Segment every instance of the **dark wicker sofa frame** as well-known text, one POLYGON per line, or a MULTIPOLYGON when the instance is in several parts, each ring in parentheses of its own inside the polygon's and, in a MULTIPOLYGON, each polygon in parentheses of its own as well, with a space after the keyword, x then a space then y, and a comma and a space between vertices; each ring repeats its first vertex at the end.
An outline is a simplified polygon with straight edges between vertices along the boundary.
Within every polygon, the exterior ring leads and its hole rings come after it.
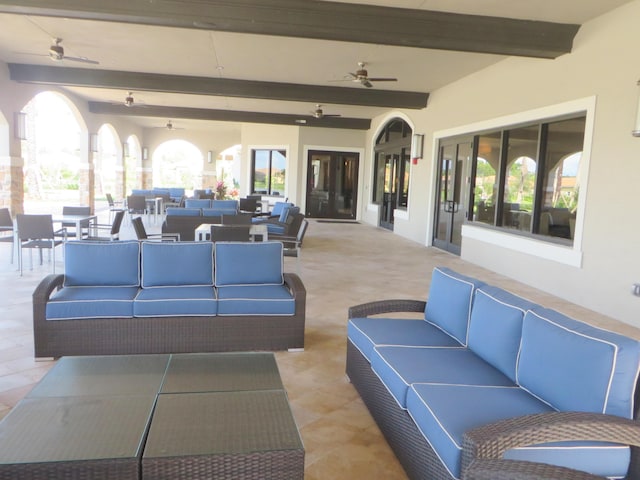
POLYGON ((87 355, 108 355, 170 353, 195 353, 199 352, 300 350, 304 348, 304 338, 306 299, 306 290, 300 278, 295 273, 284 273, 284 281, 295 299, 295 313, 291 316, 196 316, 109 318, 63 320, 46 320, 46 303, 54 291, 62 287, 64 274, 52 274, 45 277, 33 292, 34 353, 36 358, 87 355))
MULTIPOLYGON (((583 472, 529 462, 502 460, 504 452, 514 447, 566 440, 603 441, 631 445, 631 460, 627 479, 640 480, 640 425, 637 406, 634 420, 609 415, 575 412, 558 412, 514 418, 481 427, 465 433, 462 461, 463 479, 476 480, 520 479, 524 480, 543 479, 591 480, 597 477, 583 472)), ((376 374, 372 370, 368 361, 348 339, 347 344, 346 372, 410 479, 415 480, 454 480, 406 411, 401 409, 376 374)), ((385 300, 354 306, 349 309, 349 318, 358 318, 381 314, 408 312, 424 312, 427 302, 416 300, 385 300)), ((638 404, 638 385, 636 385, 636 407, 638 404)))

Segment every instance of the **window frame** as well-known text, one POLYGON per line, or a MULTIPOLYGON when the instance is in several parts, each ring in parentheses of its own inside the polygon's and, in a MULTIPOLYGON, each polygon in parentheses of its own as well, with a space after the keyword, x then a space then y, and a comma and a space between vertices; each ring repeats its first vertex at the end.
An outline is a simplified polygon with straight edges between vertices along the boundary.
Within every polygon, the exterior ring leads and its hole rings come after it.
POLYGON ((283 196, 286 194, 286 190, 288 159, 288 150, 283 147, 251 147, 250 168, 250 194, 257 194, 257 191, 255 187, 256 172, 255 165, 257 152, 268 152, 267 169, 268 170, 266 182, 267 184, 265 193, 261 193, 259 194, 270 196, 283 196), (273 156, 275 151, 276 152, 283 156, 285 161, 284 187, 282 193, 279 192, 274 194, 272 182, 273 156))
MULTIPOLYGON (((463 237, 488 243, 511 250, 579 268, 582 266, 582 236, 586 202, 588 195, 588 178, 590 167, 591 149, 595 119, 596 96, 592 96, 509 115, 450 129, 434 132, 433 150, 435 159, 439 143, 449 137, 467 135, 472 136, 502 129, 511 129, 536 123, 550 123, 585 115, 585 125, 581 163, 579 178, 581 189, 578 202, 573 244, 558 243, 551 237, 535 235, 522 235, 497 226, 468 221, 462 227, 463 237)), ((427 244, 432 244, 433 232, 427 231, 427 244)), ((436 178, 436 161, 432 166, 432 179, 436 178)), ((429 224, 433 225, 433 219, 429 224)))

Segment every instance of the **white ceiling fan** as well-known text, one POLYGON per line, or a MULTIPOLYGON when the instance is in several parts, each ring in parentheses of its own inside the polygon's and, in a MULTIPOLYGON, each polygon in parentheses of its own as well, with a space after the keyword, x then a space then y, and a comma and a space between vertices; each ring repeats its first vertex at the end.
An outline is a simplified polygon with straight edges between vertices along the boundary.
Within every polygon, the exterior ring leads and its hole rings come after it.
POLYGON ((63 38, 54 38, 53 43, 49 48, 48 56, 54 61, 61 61, 66 60, 96 65, 100 62, 84 57, 77 57, 69 56, 65 55, 64 49, 61 43, 63 38))
POLYGON ((351 81, 362 85, 368 88, 374 87, 371 82, 396 82, 398 78, 388 77, 369 77, 367 69, 365 68, 366 64, 365 62, 358 62, 358 68, 355 73, 349 71, 345 78, 337 81, 351 81))

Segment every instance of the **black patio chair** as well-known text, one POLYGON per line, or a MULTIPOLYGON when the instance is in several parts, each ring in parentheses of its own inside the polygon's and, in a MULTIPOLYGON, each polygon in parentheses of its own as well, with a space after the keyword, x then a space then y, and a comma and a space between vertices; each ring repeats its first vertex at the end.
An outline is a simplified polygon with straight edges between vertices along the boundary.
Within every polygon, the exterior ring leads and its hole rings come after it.
POLYGON ((248 242, 251 240, 250 235, 250 225, 215 225, 211 227, 211 242, 226 241, 231 241, 248 242))
POLYGON ((88 236, 84 237, 83 240, 100 241, 115 241, 119 240, 119 235, 122 222, 125 214, 124 210, 116 211, 112 224, 96 224, 92 225, 88 236), (108 236, 99 235, 99 231, 108 231, 108 236))
POLYGON ((131 220, 138 240, 148 240, 171 241, 180 241, 180 233, 170 233, 148 234, 144 225, 143 221, 141 217, 135 217, 131 220))
POLYGON ((14 254, 15 246, 15 237, 13 221, 10 212, 8 208, 0 208, 0 242, 5 243, 11 243, 11 252, 10 263, 13 263, 14 254))
MULTIPOLYGON (((48 214, 17 214, 16 219, 17 229, 20 249, 18 258, 19 262, 20 275, 22 276, 23 270, 23 259, 22 250, 26 248, 31 250, 38 249, 40 256, 40 264, 43 263, 42 249, 49 249, 52 255, 53 273, 55 273, 55 247, 62 244, 66 241, 66 226, 54 232, 53 226, 52 215, 48 214), (63 240, 58 240, 57 235, 62 236, 63 240)), ((33 262, 32 257, 30 254, 31 270, 33 267, 33 262)))

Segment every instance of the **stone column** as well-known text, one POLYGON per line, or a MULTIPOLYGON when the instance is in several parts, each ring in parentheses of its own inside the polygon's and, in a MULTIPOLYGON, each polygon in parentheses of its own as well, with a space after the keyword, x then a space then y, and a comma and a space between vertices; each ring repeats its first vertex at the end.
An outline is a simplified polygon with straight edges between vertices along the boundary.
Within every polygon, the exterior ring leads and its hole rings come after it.
MULTIPOLYGON (((88 163, 81 163, 79 169, 79 177, 80 203, 83 205, 89 205, 91 208, 91 212, 94 213, 95 209, 95 187, 94 164, 92 157, 88 163)), ((96 154, 90 153, 91 157, 96 154)))
POLYGON ((23 169, 24 165, 24 161, 22 157, 5 156, 0 158, 0 206, 10 208, 11 214, 14 216, 19 213, 24 213, 24 174, 23 169))

